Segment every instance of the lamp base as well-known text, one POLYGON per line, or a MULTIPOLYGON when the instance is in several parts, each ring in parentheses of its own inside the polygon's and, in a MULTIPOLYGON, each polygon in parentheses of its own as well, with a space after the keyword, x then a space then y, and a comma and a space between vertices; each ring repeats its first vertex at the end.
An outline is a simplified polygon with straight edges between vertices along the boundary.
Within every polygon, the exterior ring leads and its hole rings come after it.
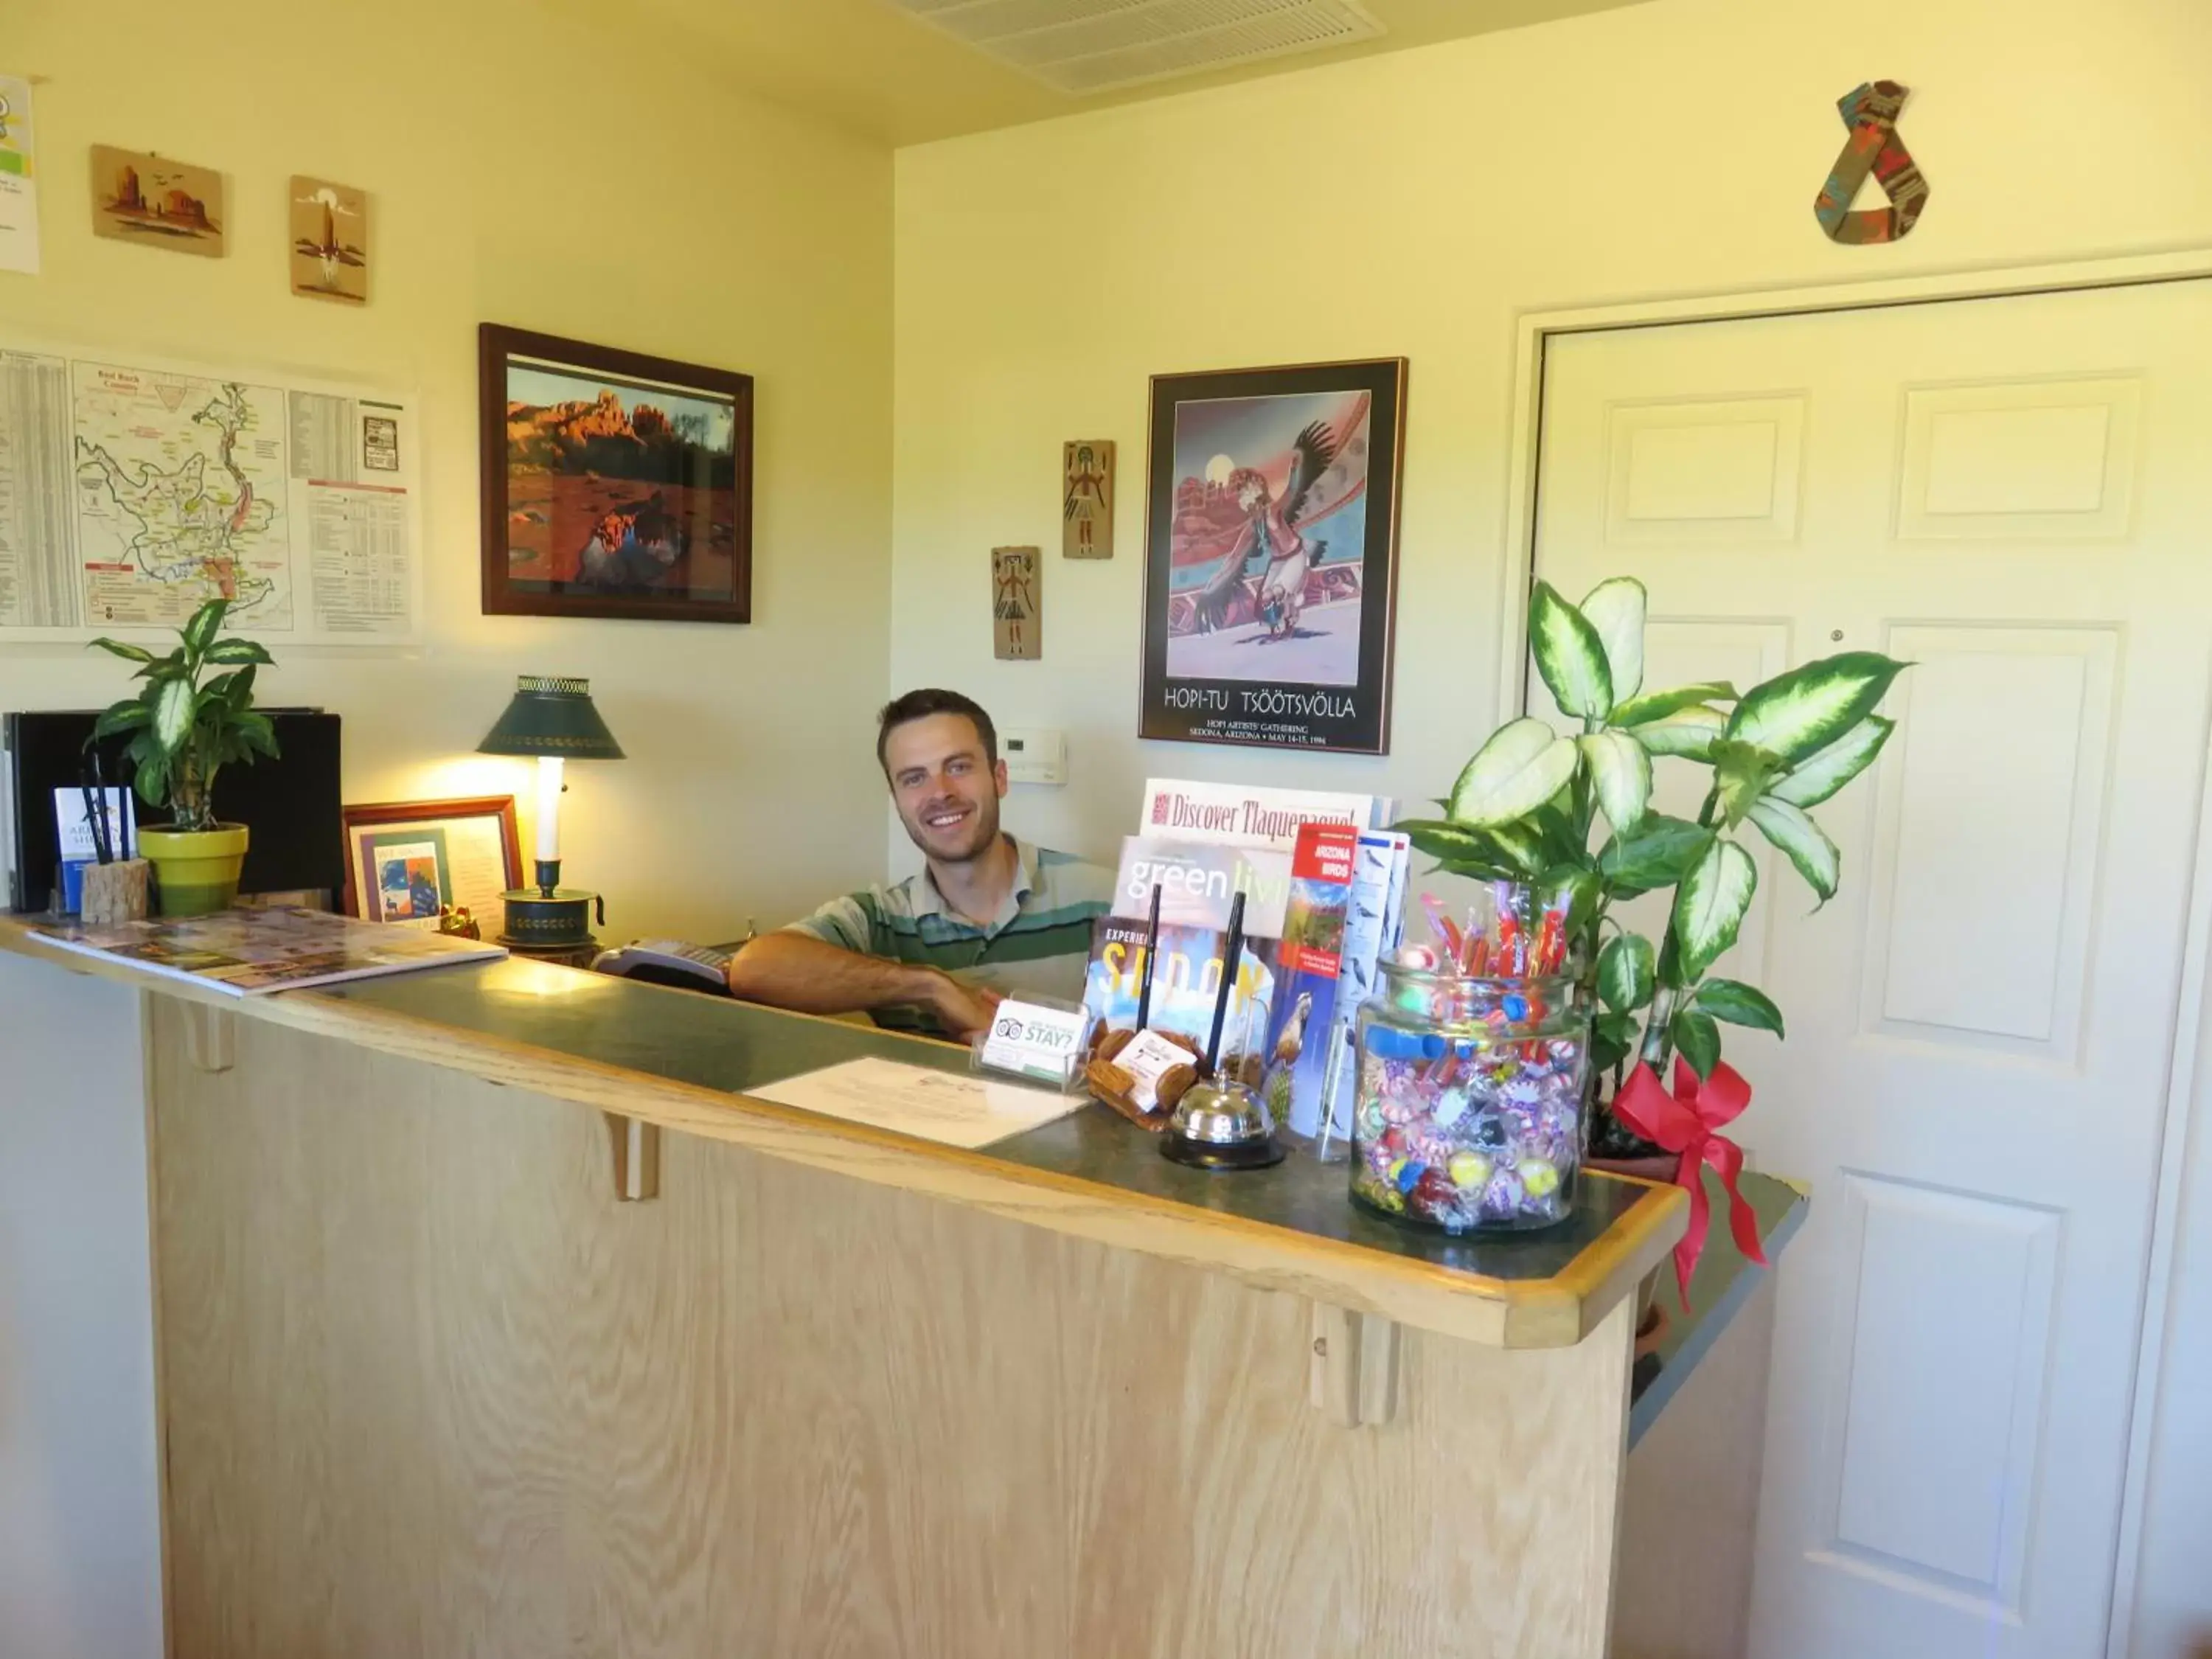
POLYGON ((502 893, 505 924, 497 943, 523 955, 569 957, 596 951, 599 943, 591 932, 595 908, 599 925, 604 925, 604 899, 599 893, 586 890, 529 888, 502 893))

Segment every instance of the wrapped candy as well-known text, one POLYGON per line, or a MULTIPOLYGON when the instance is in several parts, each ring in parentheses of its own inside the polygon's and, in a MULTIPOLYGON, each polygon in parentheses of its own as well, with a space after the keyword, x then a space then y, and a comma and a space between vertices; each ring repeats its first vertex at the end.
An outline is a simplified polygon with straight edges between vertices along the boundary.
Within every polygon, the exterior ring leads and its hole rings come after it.
POLYGON ((1351 1188, 1357 1202, 1403 1220, 1453 1233, 1526 1230, 1554 1224, 1571 1213, 1582 1146, 1582 1109, 1590 1024, 1571 975, 1500 978, 1468 976, 1401 960, 1383 965, 1383 981, 1360 1014, 1351 1188))

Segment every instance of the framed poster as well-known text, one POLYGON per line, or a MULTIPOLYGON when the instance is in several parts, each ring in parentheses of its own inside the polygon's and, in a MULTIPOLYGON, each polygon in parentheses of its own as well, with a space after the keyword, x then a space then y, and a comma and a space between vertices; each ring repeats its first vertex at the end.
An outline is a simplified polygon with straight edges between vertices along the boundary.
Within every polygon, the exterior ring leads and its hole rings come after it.
POLYGON ((341 808, 347 854, 343 912, 356 918, 435 931, 444 907, 466 908, 479 925, 498 926, 502 894, 523 885, 514 797, 495 797, 347 805, 341 808))
POLYGON ((1153 378, 1152 385, 1140 737, 1375 754, 1387 753, 1407 361, 1401 358, 1153 378))
POLYGON ((483 607, 484 613, 732 623, 750 621, 752 483, 752 382, 750 376, 487 324, 478 331, 483 607))

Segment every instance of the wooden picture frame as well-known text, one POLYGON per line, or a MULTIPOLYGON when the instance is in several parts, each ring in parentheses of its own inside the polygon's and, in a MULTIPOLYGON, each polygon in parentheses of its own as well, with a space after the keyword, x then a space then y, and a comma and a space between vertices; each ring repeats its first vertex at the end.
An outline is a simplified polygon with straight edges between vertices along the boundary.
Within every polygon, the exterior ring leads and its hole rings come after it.
POLYGON ((751 376, 487 323, 479 327, 482 609, 487 614, 745 623, 750 620, 753 385, 751 376))
POLYGON ((1389 753, 1407 367, 1404 357, 1155 376, 1151 382, 1139 738, 1376 755, 1389 753))
POLYGON ((341 811, 346 855, 343 912, 357 919, 435 930, 442 906, 466 908, 480 927, 497 931, 501 894, 522 886, 522 869, 514 797, 497 796, 343 805, 341 811))

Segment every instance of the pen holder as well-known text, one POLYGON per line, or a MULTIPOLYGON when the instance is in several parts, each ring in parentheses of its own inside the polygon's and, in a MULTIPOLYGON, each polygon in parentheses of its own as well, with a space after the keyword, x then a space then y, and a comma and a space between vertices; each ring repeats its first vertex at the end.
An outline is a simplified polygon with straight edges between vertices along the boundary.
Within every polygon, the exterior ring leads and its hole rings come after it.
POLYGON ((133 859, 85 866, 82 871, 82 921, 88 926, 146 920, 150 909, 151 864, 143 859, 133 859))

